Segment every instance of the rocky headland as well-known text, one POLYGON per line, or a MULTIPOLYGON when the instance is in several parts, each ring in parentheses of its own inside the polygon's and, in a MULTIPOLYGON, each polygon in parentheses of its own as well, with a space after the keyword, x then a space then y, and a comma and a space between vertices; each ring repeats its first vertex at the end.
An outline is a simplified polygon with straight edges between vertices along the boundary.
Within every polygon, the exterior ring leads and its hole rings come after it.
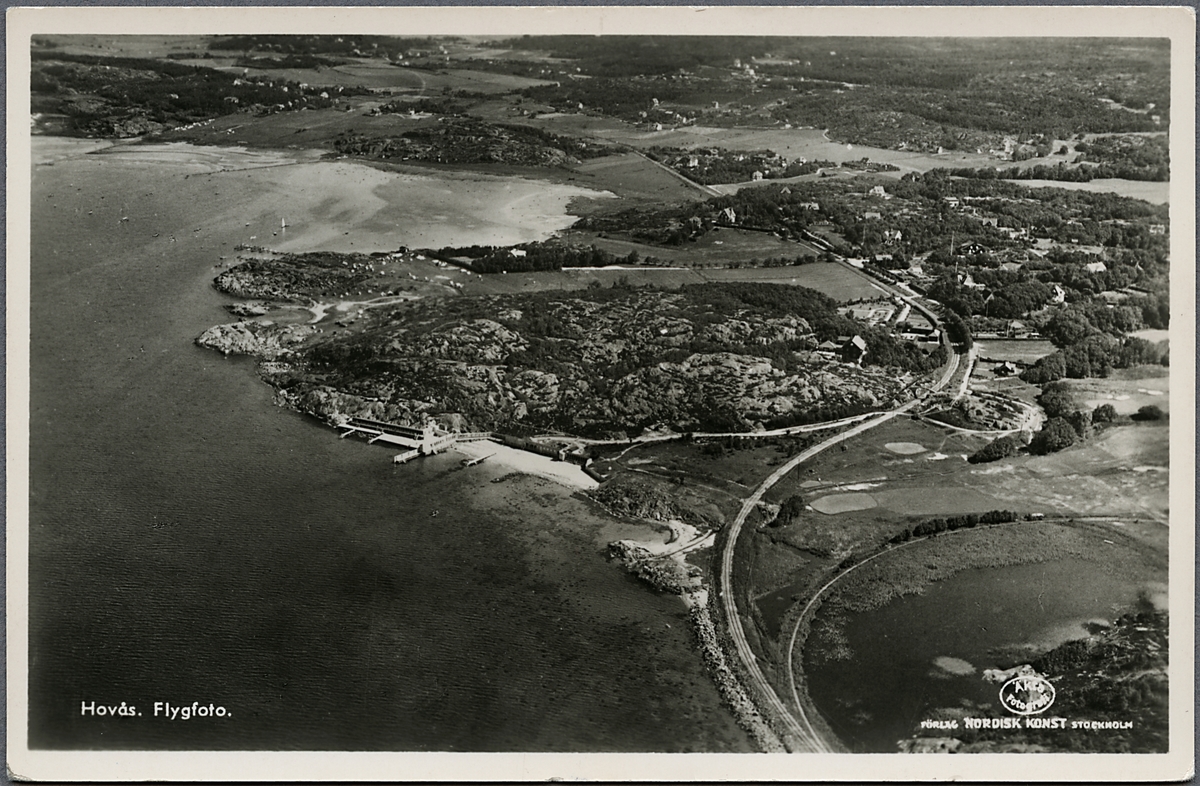
MULTIPOLYGON (((890 367, 844 363, 814 351, 821 341, 861 327, 836 313, 835 301, 803 287, 716 283, 664 290, 631 287, 479 297, 428 298, 371 309, 348 331, 247 320, 210 329, 197 341, 206 347, 276 361, 262 372, 287 405, 326 420, 355 415, 412 424, 430 416, 449 428, 514 432, 555 431, 581 436, 627 438, 648 431, 744 432, 798 424, 892 406, 908 396, 921 374, 890 367)), ((291 303, 353 291, 372 275, 372 259, 325 254, 248 260, 218 275, 217 288, 244 297, 291 303)))

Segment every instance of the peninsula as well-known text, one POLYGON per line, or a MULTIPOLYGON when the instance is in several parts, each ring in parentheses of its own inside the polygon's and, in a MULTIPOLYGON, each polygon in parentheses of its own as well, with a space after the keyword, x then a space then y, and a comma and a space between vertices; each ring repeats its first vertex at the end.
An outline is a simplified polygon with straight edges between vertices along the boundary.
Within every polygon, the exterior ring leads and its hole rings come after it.
MULTIPOLYGON (((69 37, 34 38, 33 111, 39 132, 122 142, 122 149, 220 148, 239 155, 287 153, 289 162, 216 171, 265 182, 269 226, 237 221, 240 243, 213 256, 210 280, 232 317, 195 338, 200 347, 251 358, 279 404, 368 443, 401 479, 448 465, 442 453, 458 450, 453 472, 486 473, 517 449, 541 461, 530 473, 569 482, 619 532, 607 556, 654 592, 685 600, 696 652, 752 745, 766 751, 1165 751, 1170 272, 1168 51, 1155 39, 1116 42, 638 37, 486 39, 243 35, 199 38, 165 56, 101 55, 69 37), (1132 732, 1107 736, 1038 729, 1003 737, 989 720, 1009 717, 986 674, 1033 674, 1073 692, 1058 709, 1098 724, 1136 718, 1132 732), (975 631, 980 598, 1018 584, 991 636, 952 636, 927 625, 947 608, 975 631), (349 197, 287 191, 302 180, 263 172, 295 165, 336 172, 349 197), (899 607, 934 632, 920 636, 894 627, 899 607), (875 642, 893 634, 896 664, 883 664, 875 642), (553 216, 539 199, 551 188, 565 207, 553 216), (1099 688, 1099 673, 1123 685, 1116 700, 1099 688), (1059 576, 1090 583, 1083 599, 1059 576), (388 189, 415 182, 410 200, 388 189)), ((531 497, 521 515, 543 516, 531 497)))

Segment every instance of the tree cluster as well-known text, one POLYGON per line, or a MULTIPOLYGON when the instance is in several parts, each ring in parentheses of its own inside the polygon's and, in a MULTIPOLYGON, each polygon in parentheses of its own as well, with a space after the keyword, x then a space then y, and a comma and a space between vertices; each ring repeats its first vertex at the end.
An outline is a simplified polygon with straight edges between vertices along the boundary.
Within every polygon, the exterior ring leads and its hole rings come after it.
POLYGON ((1134 161, 1112 163, 1076 163, 1060 162, 1022 167, 1010 167, 999 169, 993 167, 965 168, 953 168, 948 171, 955 177, 982 179, 1025 180, 1043 180, 1065 182, 1090 182, 1096 179, 1117 178, 1131 180, 1165 182, 1169 181, 1169 163, 1165 161, 1151 164, 1134 161))
POLYGON ((1016 438, 1010 435, 1004 435, 992 441, 968 457, 968 462, 973 464, 982 463, 988 463, 1010 457, 1016 454, 1020 448, 1020 443, 1016 438))
POLYGON ((1016 512, 1005 510, 996 510, 978 514, 968 514, 950 517, 929 519, 911 526, 891 538, 889 542, 894 544, 906 542, 914 538, 926 537, 940 533, 984 525, 1014 522, 1019 520, 1019 516, 1016 512))
MULTIPOLYGON (((471 270, 483 274, 509 272, 554 271, 572 267, 601 267, 623 263, 636 264, 638 260, 636 252, 623 258, 593 246, 579 246, 556 243, 528 243, 513 248, 526 253, 520 256, 513 256, 512 249, 502 248, 472 260, 471 270)), ((444 248, 439 254, 445 253, 444 248)))
POLYGON ((1131 416, 1133 420, 1142 421, 1157 421, 1165 418, 1166 414, 1161 408, 1156 405, 1146 405, 1139 408, 1137 412, 1131 416))
POLYGON ((962 353, 968 352, 973 347, 973 339, 968 325, 955 311, 946 311, 943 320, 945 329, 950 340, 962 353))
POLYGON ((1106 377, 1114 369, 1128 368, 1140 365, 1169 365, 1169 356, 1166 343, 1157 344, 1132 336, 1117 338, 1097 332, 1086 335, 1075 343, 1041 358, 1021 372, 1020 379, 1035 384, 1043 384, 1066 378, 1106 377))
POLYGON ((1081 142, 1076 145, 1076 151, 1081 154, 1084 160, 1097 163, 1096 170, 1118 172, 1113 175, 1097 175, 1120 177, 1127 179, 1169 181, 1169 143, 1166 134, 1161 136, 1098 136, 1087 142, 1081 142))
POLYGON ((382 159, 414 160, 451 164, 499 163, 532 166, 561 166, 575 159, 604 155, 610 152, 607 147, 525 126, 493 123, 467 117, 446 117, 435 125, 419 127, 397 136, 368 137, 355 133, 338 135, 333 144, 340 154, 382 159))

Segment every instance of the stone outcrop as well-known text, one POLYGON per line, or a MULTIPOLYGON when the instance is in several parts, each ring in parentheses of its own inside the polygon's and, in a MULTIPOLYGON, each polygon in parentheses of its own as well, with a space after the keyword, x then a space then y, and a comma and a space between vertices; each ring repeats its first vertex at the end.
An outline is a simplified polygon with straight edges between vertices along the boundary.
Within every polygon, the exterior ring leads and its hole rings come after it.
POLYGON ((293 347, 302 343, 317 331, 315 327, 307 325, 277 325, 255 321, 242 321, 211 327, 195 340, 198 345, 220 351, 227 355, 232 354, 248 355, 265 360, 274 360, 290 352, 293 347))
POLYGON ((680 595, 700 588, 702 570, 679 559, 663 555, 657 555, 645 548, 634 543, 622 540, 610 543, 608 549, 610 557, 617 559, 632 573, 661 591, 680 595))

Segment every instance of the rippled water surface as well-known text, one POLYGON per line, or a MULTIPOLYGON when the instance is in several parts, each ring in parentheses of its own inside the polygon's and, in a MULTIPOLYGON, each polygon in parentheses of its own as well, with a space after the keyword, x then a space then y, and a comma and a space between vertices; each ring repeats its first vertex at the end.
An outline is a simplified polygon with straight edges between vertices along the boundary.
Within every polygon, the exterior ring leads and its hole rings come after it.
MULTIPOLYGON (((188 162, 65 155, 59 141, 50 166, 35 166, 33 194, 30 539, 30 744, 48 748, 507 750, 745 750, 748 746, 693 653, 684 610, 678 599, 655 595, 606 561, 593 534, 602 523, 590 507, 545 480, 490 484, 487 465, 470 475, 452 455, 394 468, 387 453, 275 406, 250 363, 194 347, 194 336, 229 317, 210 284, 216 262, 258 227, 273 228, 291 196, 269 189, 284 168, 212 174, 188 162), (167 721, 152 717, 156 702, 223 705, 228 718, 167 721), (133 704, 143 717, 104 719, 81 715, 81 703, 133 704)), ((303 213, 290 211, 290 241, 303 242, 303 213)), ((390 248, 412 241, 398 229, 390 248)))

